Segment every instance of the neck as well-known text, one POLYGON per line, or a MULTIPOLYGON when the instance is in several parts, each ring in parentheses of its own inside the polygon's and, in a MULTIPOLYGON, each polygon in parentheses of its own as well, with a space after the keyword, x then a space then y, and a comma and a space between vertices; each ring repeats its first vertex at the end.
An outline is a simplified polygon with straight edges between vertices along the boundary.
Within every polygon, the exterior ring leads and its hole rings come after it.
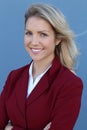
POLYGON ((42 61, 34 61, 32 74, 33 74, 33 78, 35 79, 36 77, 42 73, 51 65, 54 58, 53 56, 53 58, 49 58, 47 61, 47 59, 42 61))

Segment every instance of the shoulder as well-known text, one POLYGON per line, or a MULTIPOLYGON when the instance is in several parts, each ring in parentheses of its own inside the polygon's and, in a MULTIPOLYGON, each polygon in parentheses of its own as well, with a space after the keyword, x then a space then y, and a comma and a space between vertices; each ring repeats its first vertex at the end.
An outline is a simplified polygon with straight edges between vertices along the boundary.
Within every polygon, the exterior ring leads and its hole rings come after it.
POLYGON ((81 79, 74 71, 70 70, 65 67, 63 67, 64 69, 63 75, 68 83, 71 82, 73 84, 78 84, 76 83, 81 84, 82 84, 82 80, 81 79))
POLYGON ((23 80, 25 77, 25 75, 27 79, 28 77, 29 64, 30 65, 29 63, 28 65, 26 65, 11 71, 8 75, 6 81, 4 85, 3 90, 5 92, 9 95, 9 93, 10 93, 14 90, 12 89, 16 87, 15 86, 18 80, 22 77, 23 80))
POLYGON ((64 67, 60 62, 59 67, 57 65, 59 64, 57 63, 56 67, 52 68, 56 70, 55 73, 55 80, 58 85, 62 88, 67 88, 65 89, 70 88, 75 88, 75 89, 79 87, 83 88, 81 87, 83 87, 83 83, 81 79, 77 74, 76 76, 76 73, 70 70, 66 67, 64 67))
POLYGON ((18 73, 23 71, 27 69, 27 67, 28 69, 30 64, 26 64, 28 65, 25 65, 19 68, 12 70, 13 72, 18 73))
POLYGON ((18 76, 29 69, 30 64, 28 64, 26 65, 21 67, 13 70, 9 73, 10 76, 14 76, 13 77, 18 75, 18 76))
POLYGON ((50 78, 48 79, 52 80, 52 83, 54 79, 56 85, 57 83, 59 87, 60 86, 64 86, 67 87, 65 86, 72 84, 70 85, 77 86, 77 83, 79 85, 80 83, 81 87, 83 83, 82 82, 81 78, 75 74, 76 73, 72 71, 62 65, 60 61, 56 56, 53 62, 52 66, 50 70, 50 78))
POLYGON ((70 70, 64 67, 61 69, 63 69, 61 75, 60 73, 61 77, 60 75, 63 85, 63 89, 67 89, 72 91, 70 92, 75 91, 82 91, 83 87, 83 83, 81 78, 70 70))
POLYGON ((64 67, 61 67, 58 73, 56 74, 53 85, 52 86, 52 93, 55 93, 53 94, 59 97, 57 98, 61 97, 59 98, 65 98, 69 99, 70 98, 74 98, 79 97, 80 98, 82 94, 83 87, 83 83, 80 77, 79 77, 73 73, 68 69, 64 67))
POLYGON ((21 67, 13 70, 9 73, 7 77, 6 84, 15 84, 19 78, 23 76, 24 75, 26 75, 28 78, 28 72, 30 64, 28 64, 26 65, 21 67))

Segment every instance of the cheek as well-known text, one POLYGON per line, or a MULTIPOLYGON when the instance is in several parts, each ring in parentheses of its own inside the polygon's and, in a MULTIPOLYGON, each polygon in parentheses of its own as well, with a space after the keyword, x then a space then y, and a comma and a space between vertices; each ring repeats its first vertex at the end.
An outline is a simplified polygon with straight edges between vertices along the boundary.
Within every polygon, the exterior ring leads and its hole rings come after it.
POLYGON ((24 43, 26 46, 29 42, 29 39, 25 37, 24 38, 24 43))
POLYGON ((55 46, 55 41, 53 40, 54 41, 50 41, 50 43, 49 47, 52 52, 56 51, 55 50, 56 44, 55 46))
POLYGON ((54 39, 50 39, 49 42, 49 47, 53 49, 55 48, 56 44, 54 39))

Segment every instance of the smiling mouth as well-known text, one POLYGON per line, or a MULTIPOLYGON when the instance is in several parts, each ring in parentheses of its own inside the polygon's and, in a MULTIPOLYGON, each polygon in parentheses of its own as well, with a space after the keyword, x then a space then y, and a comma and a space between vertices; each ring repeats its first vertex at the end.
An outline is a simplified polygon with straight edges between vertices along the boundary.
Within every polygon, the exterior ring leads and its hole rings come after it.
POLYGON ((31 51, 36 54, 40 53, 42 50, 42 49, 35 48, 31 48, 31 51))

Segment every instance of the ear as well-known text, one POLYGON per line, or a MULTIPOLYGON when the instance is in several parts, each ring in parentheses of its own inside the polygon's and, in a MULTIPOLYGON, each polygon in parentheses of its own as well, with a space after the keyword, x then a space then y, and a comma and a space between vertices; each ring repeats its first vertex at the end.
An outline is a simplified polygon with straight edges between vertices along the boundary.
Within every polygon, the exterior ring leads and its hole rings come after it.
POLYGON ((56 45, 58 45, 61 41, 61 39, 56 39, 56 45))

